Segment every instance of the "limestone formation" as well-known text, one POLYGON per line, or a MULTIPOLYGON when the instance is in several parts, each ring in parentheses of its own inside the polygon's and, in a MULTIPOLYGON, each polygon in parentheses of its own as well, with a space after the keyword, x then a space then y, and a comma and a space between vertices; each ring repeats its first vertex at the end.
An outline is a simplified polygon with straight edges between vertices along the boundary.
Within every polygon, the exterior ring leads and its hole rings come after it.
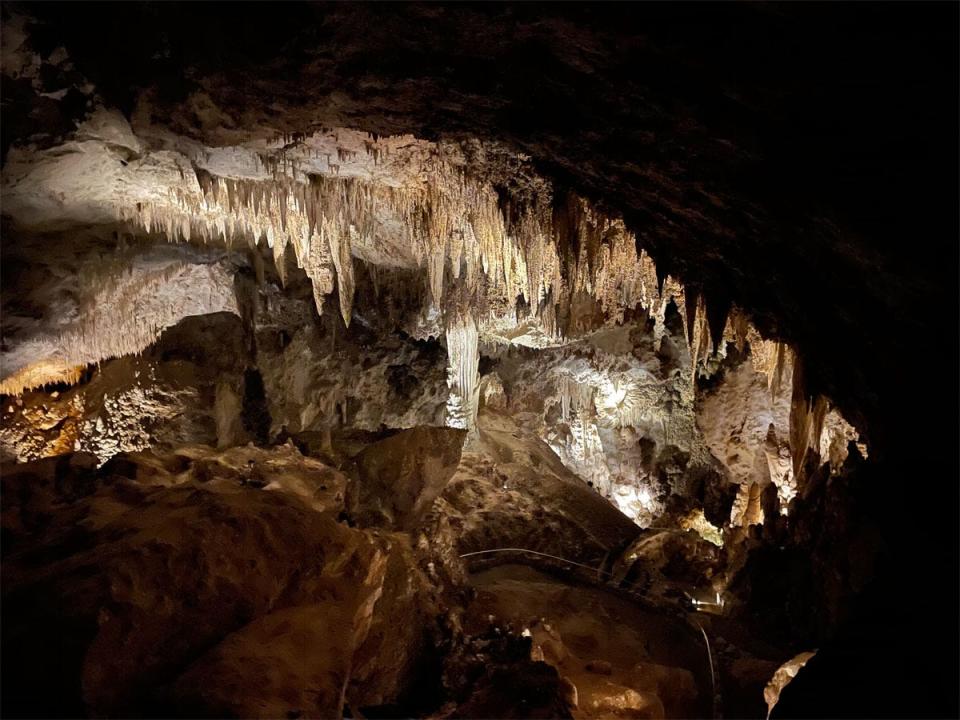
POLYGON ((941 589, 951 558, 951 426, 927 405, 950 409, 955 311, 955 169, 954 6, 558 5, 358 4, 117 5, 9 3, 0 8, 1 125, 0 436, 3 716, 325 718, 955 716, 955 665, 925 647, 946 644, 957 593, 941 589))

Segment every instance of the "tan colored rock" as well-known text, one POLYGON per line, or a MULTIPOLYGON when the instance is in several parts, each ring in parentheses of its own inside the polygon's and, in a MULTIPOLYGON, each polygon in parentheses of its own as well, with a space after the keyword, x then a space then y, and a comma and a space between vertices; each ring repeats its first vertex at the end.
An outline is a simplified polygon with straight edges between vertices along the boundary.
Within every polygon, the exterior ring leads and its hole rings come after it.
MULTIPOLYGON (((457 553, 493 550, 500 548, 526 548, 566 558, 598 568, 609 559, 610 549, 625 545, 641 531, 633 522, 566 468, 549 446, 532 433, 522 428, 511 417, 486 409, 478 418, 477 435, 469 438, 456 471, 424 521, 428 529, 443 523, 449 527, 450 541, 457 553)), ((446 535, 430 530, 433 537, 446 535)))
POLYGON ((98 470, 91 456, 74 455, 3 469, 5 651, 18 653, 19 664, 5 682, 14 704, 32 696, 34 704, 53 714, 133 715, 180 707, 179 713, 284 717, 289 711, 324 717, 338 715, 355 669, 361 682, 350 694, 361 705, 395 702, 421 647, 424 623, 432 620, 428 590, 403 539, 382 537, 346 526, 334 520, 342 507, 346 477, 288 446, 266 449, 239 447, 221 453, 203 445, 180 449, 175 455, 135 454, 117 456, 98 470), (376 676, 369 658, 395 657, 394 666, 376 676), (46 704, 36 705, 39 684, 56 689, 46 704))
POLYGON ((531 638, 531 658, 549 664, 577 690, 577 706, 571 704, 573 717, 580 719, 616 717, 700 717, 709 711, 709 675, 704 673, 702 644, 669 619, 643 610, 621 596, 585 585, 572 587, 551 576, 523 565, 502 565, 476 574, 470 579, 478 594, 468 609, 465 628, 468 633, 495 622, 531 638), (612 633, 610 622, 617 628, 612 633))
POLYGON ((181 710, 201 709, 204 715, 256 718, 272 718, 296 715, 327 718, 340 716, 352 667, 352 658, 369 631, 374 606, 381 595, 386 558, 379 553, 370 558, 366 576, 353 583, 332 577, 324 584, 321 603, 291 607, 266 615, 232 634, 193 665, 176 683, 173 694, 181 710))
POLYGON ((812 658, 816 655, 816 651, 800 653, 780 666, 765 687, 763 693, 768 709, 767 716, 768 720, 779 699, 780 695, 783 690, 807 663, 812 658))
POLYGON ((595 674, 608 675, 612 674, 612 667, 608 661, 600 660, 591 660, 586 665, 586 670, 595 674))
POLYGON ((402 529, 409 529, 415 526, 444 489, 459 464, 466 431, 450 428, 417 428, 400 432, 363 450, 355 459, 358 470, 358 477, 351 490, 351 511, 362 524, 402 529))

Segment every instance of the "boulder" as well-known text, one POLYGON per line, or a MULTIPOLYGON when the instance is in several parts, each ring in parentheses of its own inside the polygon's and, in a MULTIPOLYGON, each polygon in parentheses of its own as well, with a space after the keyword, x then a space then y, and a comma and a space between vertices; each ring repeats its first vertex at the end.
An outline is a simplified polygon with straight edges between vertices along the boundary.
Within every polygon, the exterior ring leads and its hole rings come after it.
POLYGON ((459 464, 466 430, 441 427, 416 427, 396 434, 367 447, 356 456, 357 480, 352 484, 348 511, 362 525, 404 530, 414 528, 446 486, 459 464))
POLYGON ((140 453, 122 455, 96 471, 89 457, 77 455, 22 465, 3 476, 3 715, 8 716, 135 716, 163 714, 248 717, 339 716, 345 697, 360 706, 394 702, 403 690, 422 647, 424 624, 438 615, 406 538, 351 528, 335 520, 342 510, 346 477, 288 446, 265 449, 243 447, 221 452, 195 445, 178 451, 175 456, 140 453), (374 669, 371 658, 392 658, 374 669))

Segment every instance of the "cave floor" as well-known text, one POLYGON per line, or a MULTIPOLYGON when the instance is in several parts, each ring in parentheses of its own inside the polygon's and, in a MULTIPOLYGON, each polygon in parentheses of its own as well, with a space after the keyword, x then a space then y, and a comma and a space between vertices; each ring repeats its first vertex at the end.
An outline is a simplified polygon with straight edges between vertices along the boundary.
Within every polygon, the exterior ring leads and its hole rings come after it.
POLYGON ((681 717, 706 717, 711 715, 711 685, 705 645, 678 620, 643 608, 605 589, 569 583, 523 564, 506 564, 474 573, 469 580, 477 594, 467 610, 464 629, 468 632, 481 632, 492 625, 531 635, 533 659, 542 659, 556 668, 577 704, 572 711, 575 718, 621 717, 632 718, 681 717))

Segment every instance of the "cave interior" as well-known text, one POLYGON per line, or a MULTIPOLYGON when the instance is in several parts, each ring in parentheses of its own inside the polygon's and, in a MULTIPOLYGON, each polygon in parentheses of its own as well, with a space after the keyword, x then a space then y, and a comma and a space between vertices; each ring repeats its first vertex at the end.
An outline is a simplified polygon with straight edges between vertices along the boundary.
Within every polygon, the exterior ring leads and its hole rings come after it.
POLYGON ((2 463, 2 716, 7 717, 465 718, 958 717, 958 302, 958 3, 706 4, 2 3, 2 324, 0 328, 0 459, 2 463))

